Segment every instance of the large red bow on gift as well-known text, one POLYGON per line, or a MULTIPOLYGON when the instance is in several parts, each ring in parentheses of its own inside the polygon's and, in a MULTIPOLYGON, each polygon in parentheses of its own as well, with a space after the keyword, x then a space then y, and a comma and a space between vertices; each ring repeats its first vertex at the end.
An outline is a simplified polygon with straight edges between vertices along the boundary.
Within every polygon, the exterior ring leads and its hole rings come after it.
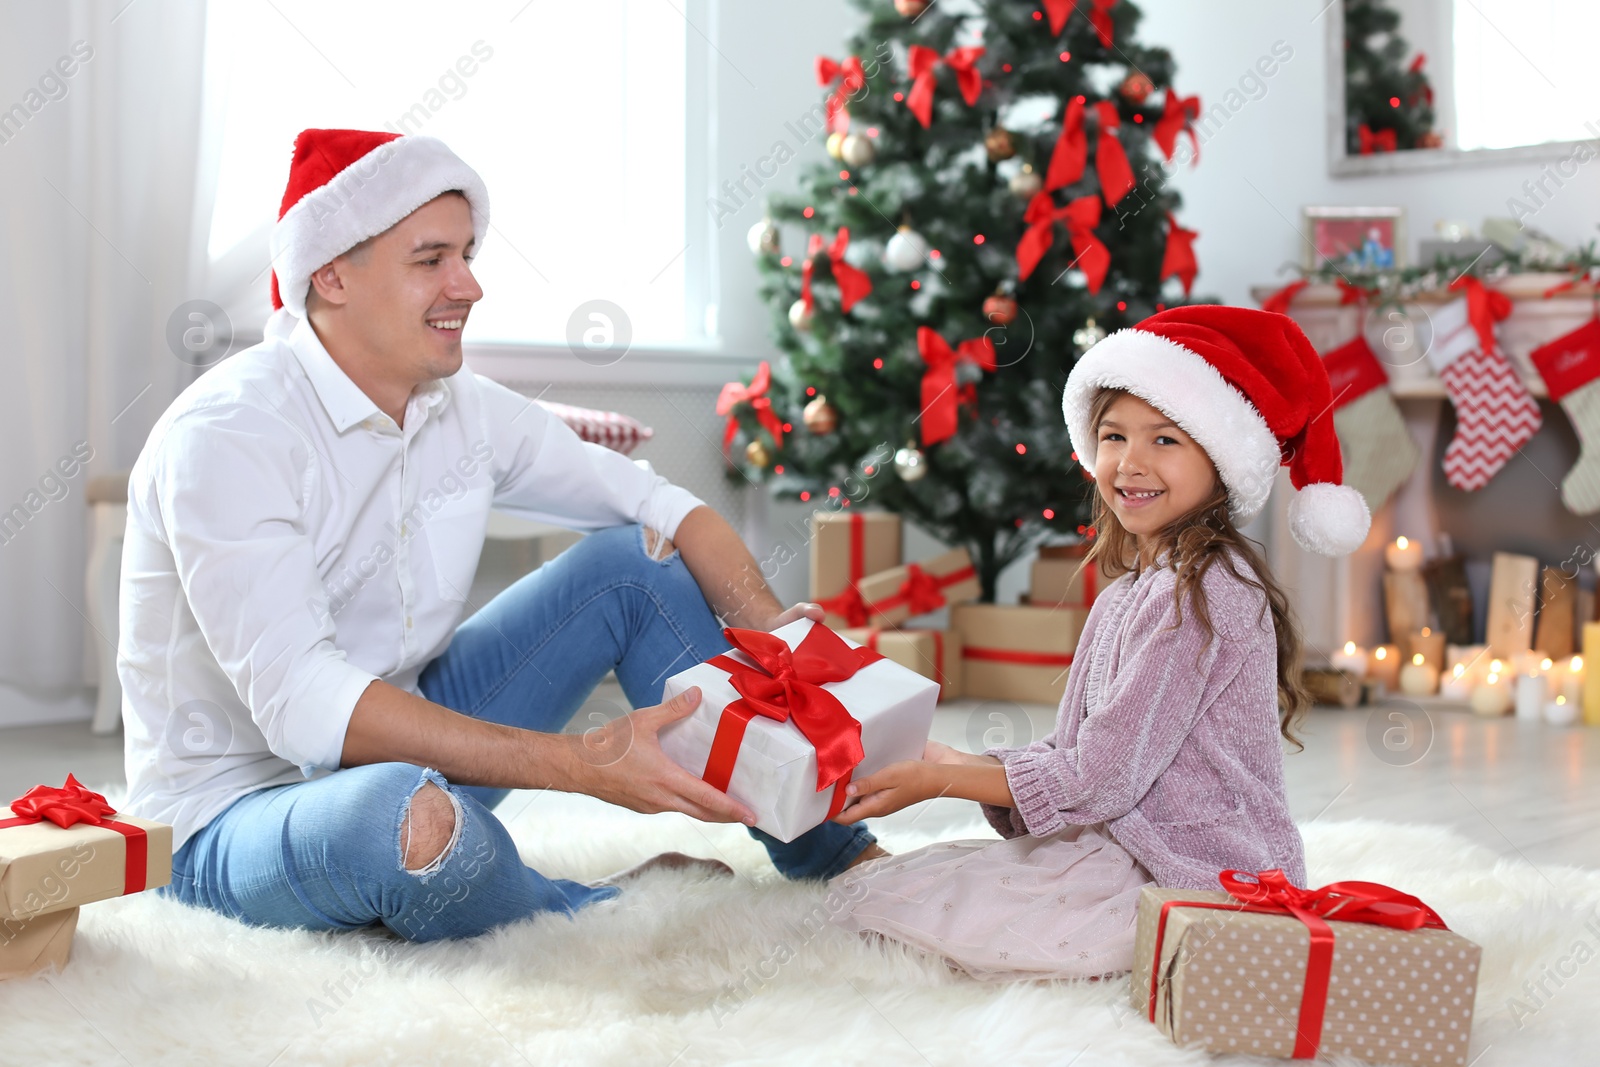
POLYGON ((1198 272, 1197 259, 1193 250, 1193 241, 1199 236, 1198 232, 1182 228, 1169 212, 1168 217, 1169 233, 1160 272, 1160 281, 1175 276, 1181 280, 1186 297, 1191 292, 1193 282, 1198 272))
POLYGON ((905 99, 906 105, 924 128, 930 127, 935 83, 935 70, 941 60, 955 72, 960 93, 969 107, 975 104, 982 90, 982 75, 976 68, 976 61, 986 50, 982 47, 966 47, 953 49, 941 57, 935 50, 919 45, 911 45, 908 56, 908 74, 914 81, 905 99))
POLYGON ((1023 220, 1030 225, 1018 243, 1016 254, 1020 280, 1027 280, 1053 242, 1053 227, 1058 221, 1066 225, 1077 257, 1074 264, 1087 275, 1089 292, 1098 293, 1110 266, 1109 250, 1093 233, 1101 218, 1101 202, 1099 197, 1091 195, 1078 198, 1058 209, 1048 192, 1041 191, 1032 198, 1023 220))
POLYGON ((1364 122, 1358 129, 1359 151, 1361 155, 1368 155, 1377 152, 1392 152, 1397 150, 1397 132, 1392 129, 1374 131, 1364 122))
POLYGON ((808 311, 814 308, 812 281, 815 257, 821 252, 825 252, 831 263, 833 277, 840 290, 841 311, 848 313, 858 301, 870 294, 872 287, 868 274, 844 261, 849 241, 849 233, 847 227, 840 227, 833 241, 824 248, 821 234, 810 235, 807 256, 802 265, 802 301, 808 311))
POLYGON ((78 823, 102 825, 102 816, 115 814, 115 810, 102 795, 86 789, 69 773, 63 787, 36 785, 10 804, 13 815, 34 822, 47 820, 64 829, 78 823))
POLYGON ((1198 163, 1199 147, 1193 124, 1200 114, 1201 104, 1198 95, 1180 98, 1170 86, 1167 90, 1163 114, 1155 125, 1152 136, 1169 162, 1175 154, 1178 136, 1183 132, 1189 134, 1194 152, 1194 162, 1198 163))
POLYGON ((922 325, 917 332, 917 349, 927 368, 921 382, 921 439, 924 446, 931 446, 956 434, 959 396, 956 384, 956 364, 965 360, 991 372, 998 367, 993 341, 987 335, 962 341, 954 350, 937 331, 922 325))
POLYGON ((767 393, 770 387, 771 377, 770 363, 762 360, 749 386, 736 382, 729 382, 723 386, 716 403, 716 414, 728 416, 723 441, 723 450, 726 459, 732 442, 740 426, 734 408, 740 403, 750 403, 760 424, 772 434, 775 444, 782 446, 783 424, 774 411, 767 393))
POLYGON ((722 721, 735 723, 726 733, 720 722, 703 778, 725 792, 747 722, 757 714, 779 722, 792 721, 817 751, 818 770, 817 791, 838 785, 835 804, 842 807, 843 785, 865 755, 860 741, 861 725, 824 685, 852 678, 859 669, 883 657, 867 648, 853 648, 826 626, 815 623, 795 649, 773 633, 728 627, 723 634, 732 645, 755 661, 754 667, 724 655, 708 661, 730 673, 730 683, 742 698, 726 707, 722 721))
POLYGON ((817 56, 815 65, 818 84, 825 87, 837 81, 838 85, 826 103, 826 130, 844 129, 848 122, 847 106, 849 99, 865 87, 865 75, 861 60, 856 56, 847 57, 842 63, 825 56, 817 56))
POLYGON ((1482 350, 1486 355, 1496 352, 1498 347, 1493 324, 1508 317, 1512 310, 1512 302, 1504 293, 1487 288, 1477 276, 1467 274, 1458 278, 1447 287, 1452 291, 1465 291, 1468 306, 1468 318, 1480 340, 1482 350))
MULTIPOLYGON (((1220 871, 1219 882, 1235 901, 1219 903, 1172 900, 1163 903, 1158 922, 1154 957, 1159 963, 1168 912, 1175 907, 1191 907, 1293 915, 1307 927, 1310 945, 1293 1058, 1314 1059, 1319 1049, 1334 953, 1334 935, 1326 920, 1357 922, 1411 931, 1423 928, 1449 929, 1434 910, 1416 897, 1384 885, 1361 881, 1334 882, 1315 890, 1293 886, 1281 869, 1271 869, 1254 874, 1254 881, 1245 881, 1237 870, 1220 871)), ((1155 1019, 1160 966, 1153 967, 1148 1002, 1149 1018, 1155 1019)))
POLYGON ((1068 102, 1064 112, 1061 132, 1055 144, 1046 174, 1044 190, 1049 191, 1074 183, 1081 177, 1087 160, 1087 138, 1083 122, 1085 100, 1084 96, 1076 96, 1068 102))

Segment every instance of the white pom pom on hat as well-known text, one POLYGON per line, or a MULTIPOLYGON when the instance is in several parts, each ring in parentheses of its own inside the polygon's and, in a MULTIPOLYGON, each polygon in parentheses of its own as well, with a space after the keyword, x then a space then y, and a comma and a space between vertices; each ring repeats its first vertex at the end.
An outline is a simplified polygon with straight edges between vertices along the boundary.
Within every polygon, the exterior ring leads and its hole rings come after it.
POLYGON ((1063 409, 1072 444, 1082 466, 1093 474, 1098 437, 1088 420, 1095 395, 1107 387, 1126 390, 1164 413, 1205 449, 1228 491, 1230 516, 1240 526, 1256 516, 1267 501, 1278 467, 1287 464, 1296 494, 1289 507, 1290 531, 1302 548, 1327 556, 1345 555, 1363 544, 1370 527, 1370 511, 1358 491, 1342 484, 1342 461, 1333 422, 1331 389, 1323 361, 1297 324, 1285 315, 1248 308, 1198 305, 1168 309, 1103 339, 1076 361, 1063 395, 1063 409))

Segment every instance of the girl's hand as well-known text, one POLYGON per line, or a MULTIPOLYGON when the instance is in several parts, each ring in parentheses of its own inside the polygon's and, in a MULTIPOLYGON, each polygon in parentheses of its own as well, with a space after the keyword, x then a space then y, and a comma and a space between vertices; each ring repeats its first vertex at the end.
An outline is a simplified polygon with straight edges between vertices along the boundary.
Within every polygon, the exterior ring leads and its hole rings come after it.
POLYGON ((939 770, 940 765, 922 760, 911 760, 893 763, 872 775, 854 782, 847 789, 847 794, 855 798, 833 821, 849 825, 865 819, 887 815, 917 803, 943 795, 949 788, 939 770))
POLYGON ((960 765, 970 762, 971 756, 950 746, 931 740, 926 743, 922 760, 929 763, 951 765, 960 765))

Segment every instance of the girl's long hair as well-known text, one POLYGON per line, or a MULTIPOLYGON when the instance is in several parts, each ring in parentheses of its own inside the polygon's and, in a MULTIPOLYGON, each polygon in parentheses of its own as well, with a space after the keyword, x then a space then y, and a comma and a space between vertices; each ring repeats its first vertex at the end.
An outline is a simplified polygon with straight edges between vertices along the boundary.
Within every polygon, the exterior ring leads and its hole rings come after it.
MULTIPOLYGON (((1287 596, 1273 577, 1257 543, 1240 534, 1229 517, 1227 491, 1218 478, 1214 493, 1197 507, 1151 535, 1161 545, 1171 549, 1170 560, 1176 571, 1175 608, 1180 624, 1185 601, 1191 597, 1208 644, 1215 636, 1201 579, 1219 559, 1235 577, 1262 590, 1272 615, 1277 645, 1277 682, 1281 735, 1302 750, 1303 746, 1293 732, 1310 704, 1301 669, 1302 638, 1287 596), (1235 548, 1249 565, 1250 575, 1240 575, 1226 549, 1235 548)), ((1083 567, 1099 565, 1112 579, 1133 570, 1137 554, 1137 538, 1123 527, 1101 493, 1096 491, 1092 525, 1096 533, 1083 567)), ((1097 437, 1100 422, 1111 405, 1128 391, 1111 388, 1100 390, 1091 405, 1089 427, 1097 437)))

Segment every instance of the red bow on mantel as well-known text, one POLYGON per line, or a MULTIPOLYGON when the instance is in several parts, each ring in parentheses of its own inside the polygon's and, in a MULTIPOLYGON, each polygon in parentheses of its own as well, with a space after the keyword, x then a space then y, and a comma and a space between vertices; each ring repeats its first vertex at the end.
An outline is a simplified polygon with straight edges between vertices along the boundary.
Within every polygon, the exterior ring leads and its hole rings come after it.
POLYGON ((986 52, 982 46, 965 47, 953 49, 941 56, 935 50, 919 45, 909 47, 907 72, 914 82, 905 98, 906 105, 925 129, 930 127, 936 68, 941 60, 955 72, 960 93, 969 107, 975 105, 982 90, 982 76, 976 67, 976 60, 986 52))
POLYGON ((840 290, 841 311, 848 313, 857 302, 870 294, 872 287, 870 277, 863 271, 845 262, 845 255, 849 241, 848 228, 840 226, 833 241, 824 249, 823 238, 819 233, 810 236, 806 258, 802 264, 801 275, 801 298, 808 312, 813 309, 812 279, 815 259, 818 254, 824 251, 830 261, 833 277, 840 290))
POLYGON ((970 362, 989 372, 998 368, 993 342, 987 335, 962 341, 954 350, 938 332, 926 326, 920 326, 917 332, 917 349, 927 368, 922 376, 920 399, 922 445, 928 447, 952 436, 957 432, 959 392, 956 385, 956 365, 960 362, 970 362))
POLYGON ((1073 264, 1087 275, 1089 292, 1097 294, 1110 267, 1110 252, 1093 232, 1101 218, 1101 199, 1096 195, 1079 197, 1063 207, 1057 207, 1049 193, 1042 191, 1032 198, 1023 219, 1029 226, 1018 243, 1016 253, 1020 280, 1026 280, 1052 245, 1054 226, 1058 221, 1066 225, 1077 257, 1073 264))
POLYGON ((724 456, 728 457, 731 444, 740 427, 734 409, 738 404, 749 402, 758 420, 773 436, 775 444, 782 446, 783 423, 772 409, 771 400, 767 395, 771 381, 770 363, 762 360, 749 386, 736 382, 725 383, 717 399, 716 414, 728 416, 723 441, 724 456))
POLYGON ((826 56, 817 56, 815 63, 818 84, 825 87, 837 81, 838 86, 826 104, 826 129, 830 132, 847 128, 849 119, 847 105, 850 98, 865 87, 865 75, 861 60, 856 56, 850 56, 840 63, 826 56))
POLYGON ((126 838, 124 893, 144 891, 148 878, 148 838, 145 829, 129 823, 105 818, 117 814, 103 795, 90 791, 69 774, 62 788, 37 785, 9 804, 14 817, 0 819, 0 829, 48 821, 63 829, 82 823, 115 831, 126 838))
POLYGON ((1310 282, 1301 278, 1287 284, 1270 295, 1262 302, 1262 310, 1282 314, 1287 314, 1291 304, 1298 294, 1309 286, 1310 282))
POLYGON ((1397 132, 1393 129, 1373 131, 1367 124, 1363 123, 1358 127, 1359 154, 1369 155, 1375 152, 1393 152, 1397 150, 1397 132))
POLYGON ((1466 273, 1448 285, 1449 290, 1464 292, 1468 303, 1468 318, 1479 338, 1484 355, 1492 354, 1498 350, 1494 324, 1508 317, 1514 309, 1510 298, 1500 291, 1487 288, 1479 278, 1466 273))
POLYGON ((754 667, 724 654, 706 662, 730 674, 730 683, 742 698, 727 705, 718 723, 702 779, 726 793, 748 723, 758 715, 780 722, 792 721, 816 750, 818 766, 817 791, 835 787, 828 820, 843 808, 850 776, 865 754, 860 739, 861 725, 824 685, 850 679, 862 668, 884 657, 868 648, 853 648, 826 626, 814 624, 793 650, 784 640, 768 632, 728 627, 723 632, 730 644, 756 662, 754 667))
POLYGON ((1174 908, 1187 907, 1291 915, 1306 925, 1310 939, 1307 968, 1293 1058, 1310 1060, 1318 1055, 1334 954, 1334 935, 1326 920, 1357 922, 1410 931, 1424 928, 1449 929, 1435 911, 1417 898, 1381 884, 1361 881, 1334 882, 1317 889, 1304 889, 1290 884, 1282 869, 1260 871, 1253 882, 1242 879, 1238 870, 1223 870, 1218 877, 1221 885, 1235 900, 1226 902, 1189 902, 1175 899, 1163 903, 1158 919, 1148 1009, 1149 1018, 1155 1022, 1162 943, 1169 913, 1174 908))
POLYGON ((1185 133, 1189 134, 1194 152, 1194 163, 1198 162, 1199 146, 1193 123, 1200 116, 1201 106, 1199 96, 1180 97, 1170 86, 1167 90, 1163 114, 1156 122, 1152 136, 1170 163, 1175 153, 1179 134, 1185 133))

